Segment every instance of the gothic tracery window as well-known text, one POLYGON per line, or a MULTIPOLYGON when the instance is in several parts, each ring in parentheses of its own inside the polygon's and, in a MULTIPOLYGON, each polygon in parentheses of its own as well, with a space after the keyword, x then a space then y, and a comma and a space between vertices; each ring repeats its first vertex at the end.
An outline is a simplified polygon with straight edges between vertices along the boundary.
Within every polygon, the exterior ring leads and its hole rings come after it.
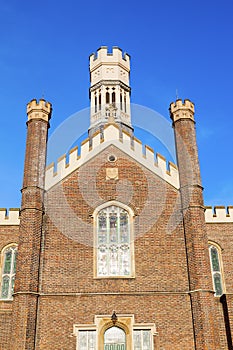
POLYGON ((212 275, 213 285, 215 292, 215 296, 221 296, 223 293, 223 283, 222 272, 220 255, 220 251, 217 246, 213 244, 209 244, 209 250, 211 269, 212 275))
POLYGON ((3 250, 3 255, 2 259, 3 263, 2 265, 1 284, 1 290, 0 299, 5 300, 10 300, 12 299, 12 295, 14 291, 14 286, 16 267, 16 263, 17 247, 16 245, 12 245, 3 250))
POLYGON ((131 261, 132 255, 130 221, 130 215, 128 211, 116 205, 111 205, 100 210, 97 215, 97 277, 114 276, 130 277, 132 274, 132 265, 131 261))

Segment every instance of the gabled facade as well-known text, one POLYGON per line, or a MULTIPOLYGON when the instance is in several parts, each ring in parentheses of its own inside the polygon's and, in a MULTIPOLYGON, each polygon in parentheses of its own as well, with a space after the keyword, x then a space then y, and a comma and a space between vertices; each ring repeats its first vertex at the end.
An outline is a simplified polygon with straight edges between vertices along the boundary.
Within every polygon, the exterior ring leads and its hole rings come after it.
POLYGON ((91 106, 89 136, 82 144, 80 150, 74 147, 67 156, 60 157, 55 170, 54 163, 46 168, 47 136, 52 109, 50 102, 33 100, 27 105, 28 126, 21 210, 0 211, 0 251, 1 255, 0 276, 0 350, 191 350, 221 350, 232 349, 233 310, 233 284, 232 271, 233 207, 204 207, 195 131, 194 104, 188 100, 178 100, 170 105, 170 113, 174 129, 177 155, 177 166, 171 162, 168 169, 165 157, 155 154, 150 146, 144 146, 135 136, 131 121, 129 76, 130 68, 130 57, 114 46, 112 54, 107 53, 107 47, 102 47, 90 59, 91 86, 90 91, 91 106))

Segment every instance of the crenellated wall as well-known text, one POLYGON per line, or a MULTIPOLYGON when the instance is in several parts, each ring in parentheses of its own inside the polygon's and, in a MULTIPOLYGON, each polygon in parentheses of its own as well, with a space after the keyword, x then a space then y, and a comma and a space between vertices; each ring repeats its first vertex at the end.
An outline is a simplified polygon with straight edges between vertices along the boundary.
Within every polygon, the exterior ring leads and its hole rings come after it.
POLYGON ((0 225, 19 225, 20 221, 19 215, 20 213, 20 209, 18 208, 10 208, 8 212, 6 208, 0 208, 0 225))
POLYGON ((216 206, 212 207, 210 206, 206 206, 205 209, 205 221, 208 223, 222 223, 233 222, 233 206, 226 206, 228 207, 222 206, 216 206))
POLYGON ((90 141, 88 137, 81 145, 80 155, 79 156, 77 147, 70 151, 68 162, 66 164, 66 155, 64 155, 58 159, 56 173, 55 171, 54 162, 47 167, 45 181, 45 189, 47 190, 56 184, 70 174, 75 170, 95 156, 100 152, 110 145, 114 145, 151 171, 156 174, 177 189, 179 188, 179 177, 176 165, 169 161, 169 167, 167 167, 166 159, 159 154, 154 155, 154 150, 148 146, 143 146, 140 140, 134 138, 132 144, 132 140, 129 134, 123 131, 121 135, 118 126, 115 124, 108 124, 104 131, 104 137, 103 139, 98 131, 92 138, 92 145, 90 148, 90 141))

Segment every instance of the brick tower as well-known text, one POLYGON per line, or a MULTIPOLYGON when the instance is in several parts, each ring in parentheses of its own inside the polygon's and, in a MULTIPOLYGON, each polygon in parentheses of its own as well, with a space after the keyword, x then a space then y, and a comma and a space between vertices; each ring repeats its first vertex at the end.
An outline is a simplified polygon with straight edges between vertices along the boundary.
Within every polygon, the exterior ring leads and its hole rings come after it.
POLYGON ((181 208, 183 216, 185 240, 186 240, 187 263, 189 280, 191 304, 192 310, 194 329, 195 349, 200 350, 209 349, 207 350, 219 349, 219 341, 214 322, 214 293, 212 289, 210 262, 207 249, 208 243, 205 220, 203 198, 197 147, 196 140, 194 113, 194 104, 188 100, 183 101, 179 99, 174 103, 170 104, 170 112, 174 127, 178 166, 180 180, 181 208))
POLYGON ((28 129, 27 134, 26 150, 24 170, 24 176, 22 192, 22 201, 20 219, 20 239, 18 248, 17 271, 14 299, 15 316, 14 321, 14 336, 12 339, 12 350, 30 350, 34 349, 37 312, 37 301, 39 289, 39 273, 43 212, 44 183, 46 154, 47 136, 52 107, 50 103, 42 99, 37 102, 34 98, 27 106, 27 112, 28 118, 27 125, 28 129))

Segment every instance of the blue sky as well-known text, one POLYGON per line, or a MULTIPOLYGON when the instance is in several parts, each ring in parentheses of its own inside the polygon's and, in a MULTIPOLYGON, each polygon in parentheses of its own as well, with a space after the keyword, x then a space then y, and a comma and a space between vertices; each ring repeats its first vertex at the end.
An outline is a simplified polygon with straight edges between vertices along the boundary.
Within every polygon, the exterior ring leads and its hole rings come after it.
POLYGON ((232 179, 233 167, 233 120, 232 113, 233 91, 232 87, 233 75, 232 63, 233 59, 233 27, 232 23, 233 9, 233 1, 161 1, 120 1, 116 2, 102 1, 64 1, 43 0, 39 2, 25 1, 0 0, 0 104, 1 118, 0 139, 1 147, 0 160, 1 164, 0 183, 0 207, 19 207, 22 182, 26 132, 26 105, 31 99, 43 97, 53 103, 53 113, 50 130, 51 134, 61 122, 74 113, 89 106, 89 83, 88 60, 89 55, 102 45, 120 47, 131 55, 131 72, 132 102, 148 107, 158 112, 169 120, 169 103, 175 100, 177 90, 179 98, 190 98, 196 105, 197 137, 206 205, 233 205, 233 183, 232 179))

